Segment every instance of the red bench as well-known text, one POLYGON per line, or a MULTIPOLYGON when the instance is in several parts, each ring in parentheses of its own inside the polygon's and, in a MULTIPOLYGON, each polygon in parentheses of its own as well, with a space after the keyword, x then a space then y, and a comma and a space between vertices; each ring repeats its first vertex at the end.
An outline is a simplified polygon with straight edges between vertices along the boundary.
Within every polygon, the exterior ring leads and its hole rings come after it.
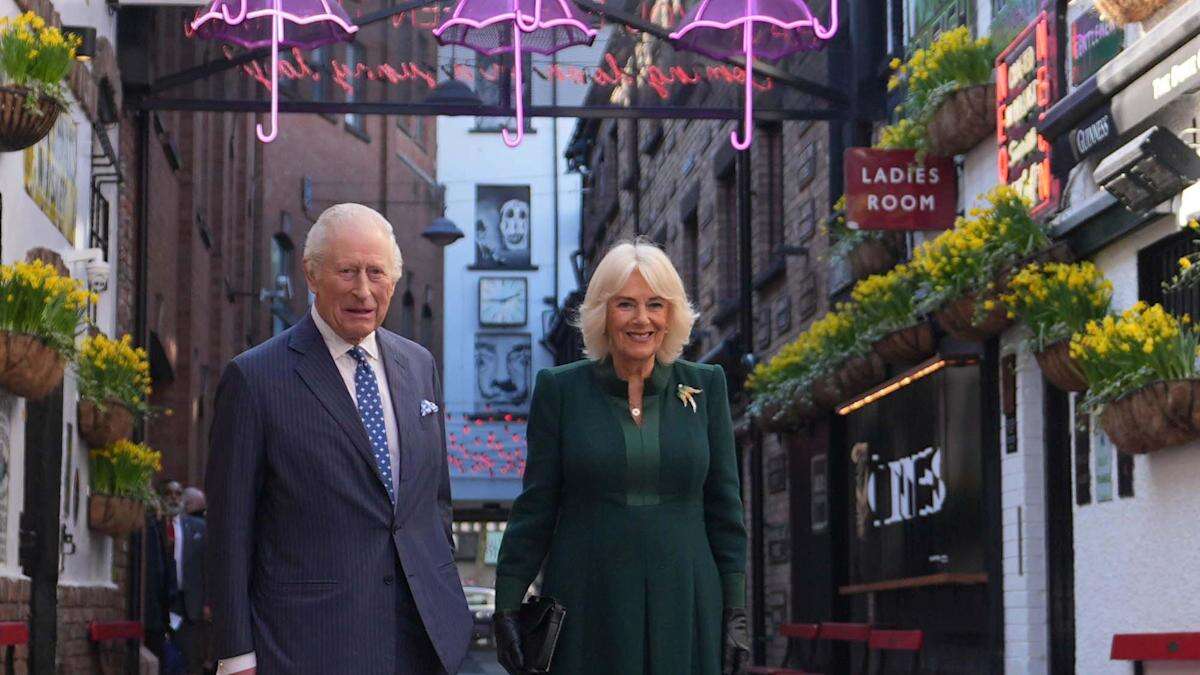
POLYGON ((878 653, 878 667, 881 671, 886 664, 887 652, 909 652, 911 657, 909 673, 918 673, 920 668, 920 652, 923 646, 923 630, 883 630, 873 629, 868 640, 868 651, 872 654, 878 653))
POLYGON ((115 621, 111 622, 93 622, 88 625, 88 637, 92 647, 94 662, 95 672, 102 675, 104 671, 100 647, 102 643, 120 640, 142 640, 144 636, 143 624, 138 621, 115 621))
POLYGON ((826 623, 822 624, 782 624, 778 633, 788 639, 787 649, 781 666, 750 666, 746 672, 752 675, 813 675, 813 671, 805 669, 812 666, 816 656, 816 647, 819 641, 867 645, 862 665, 862 673, 870 673, 872 664, 878 669, 886 666, 887 652, 908 652, 911 656, 910 672, 918 673, 920 665, 920 652, 923 647, 924 635, 922 630, 896 630, 872 629, 868 624, 846 623, 826 623), (798 654, 802 643, 805 654, 802 659, 798 654))
POLYGON ((815 647, 820 628, 820 624, 782 624, 779 629, 779 634, 787 639, 787 649, 780 667, 762 666, 752 666, 747 669, 747 673, 754 675, 805 675, 806 671, 799 669, 797 662, 800 658, 796 653, 798 645, 803 641, 806 646, 807 654, 802 658, 805 662, 810 664, 815 655, 815 647))
POLYGON ((1134 661, 1134 674, 1141 675, 1144 671, 1144 661, 1200 661, 1200 633, 1194 632, 1172 633, 1114 634, 1112 642, 1110 660, 1134 661))
MULTIPOLYGON (((868 642, 871 629, 868 624, 848 623, 823 623, 821 624, 785 624, 780 627, 780 635, 788 637, 788 648, 782 665, 778 667, 762 666, 752 666, 746 671, 754 675, 812 675, 812 671, 807 670, 797 664, 798 658, 794 649, 800 640, 808 643, 808 653, 805 659, 810 665, 815 658, 816 644, 820 641, 833 643, 864 644, 868 642)), ((864 656, 864 671, 867 664, 864 656)))
POLYGON ((0 622, 0 645, 5 646, 5 675, 15 675, 15 646, 29 644, 29 629, 27 624, 22 622, 0 622))

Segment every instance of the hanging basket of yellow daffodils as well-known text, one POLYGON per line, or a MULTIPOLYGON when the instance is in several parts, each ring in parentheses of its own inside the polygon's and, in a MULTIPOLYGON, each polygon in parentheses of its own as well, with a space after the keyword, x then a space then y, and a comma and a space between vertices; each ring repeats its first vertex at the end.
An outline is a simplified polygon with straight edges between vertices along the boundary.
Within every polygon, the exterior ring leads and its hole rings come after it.
POLYGON ((74 35, 66 35, 57 27, 48 26, 43 18, 29 11, 15 18, 0 17, 0 72, 5 86, 0 86, 0 151, 16 151, 31 146, 46 135, 52 127, 60 111, 67 107, 63 81, 70 71, 81 39, 74 35))
POLYGON ((1087 379, 1071 359, 1068 346, 1071 335, 1084 329, 1090 321, 1102 320, 1109 312, 1112 295, 1112 285, 1091 262, 1070 263, 1030 263, 1008 281, 1008 292, 1000 297, 1007 309, 1010 317, 1018 318, 1031 328, 1033 335, 1028 345, 1048 379, 1063 391, 1083 391, 1087 389, 1087 379))
POLYGON ((934 312, 939 323, 948 333, 962 340, 983 340, 1004 330, 1011 322, 998 296, 1003 293, 1013 269, 1059 250, 1051 247, 1045 227, 1031 217, 1028 203, 1008 186, 998 186, 985 196, 985 205, 971 210, 967 216, 958 219, 954 228, 923 244, 914 253, 911 264, 922 276, 922 297, 920 302, 923 312, 934 312))
POLYGON ((0 266, 0 386, 13 394, 34 400, 42 398, 58 387, 62 380, 66 359, 74 353, 74 342, 84 321, 88 303, 96 301, 97 297, 85 289, 80 281, 59 274, 55 268, 39 260, 0 266))
POLYGON ((1094 0, 1094 4, 1102 19, 1116 26, 1123 26, 1130 23, 1139 22, 1149 17, 1168 4, 1170 0, 1094 0))
POLYGON ((895 74, 888 81, 889 90, 902 88, 906 96, 900 112, 910 121, 903 126, 895 125, 888 133, 888 143, 898 142, 922 152, 950 156, 967 152, 994 132, 995 90, 992 82, 996 50, 987 37, 972 39, 968 28, 963 26, 943 33, 927 47, 914 51, 905 63, 896 58, 891 64, 895 74))
POLYGON ((103 448, 91 450, 91 496, 89 500, 89 526, 94 530, 113 536, 120 536, 141 529, 145 516, 145 506, 153 497, 151 479, 156 472, 161 470, 161 454, 143 444, 122 440, 103 448))
POLYGON ((1200 372, 1197 368, 1197 358, 1200 354, 1200 335, 1188 317, 1178 319, 1166 312, 1161 305, 1148 305, 1140 302, 1117 317, 1109 316, 1090 322, 1071 338, 1070 355, 1087 379, 1089 387, 1085 407, 1100 411, 1101 426, 1117 448, 1128 453, 1144 453, 1182 444, 1200 438, 1200 372))
POLYGON ((145 349, 133 347, 130 335, 114 341, 101 333, 85 338, 75 362, 80 394, 78 410, 78 425, 81 436, 91 447, 102 447, 131 436, 135 417, 145 417, 152 412, 147 400, 151 390, 148 358, 145 349))

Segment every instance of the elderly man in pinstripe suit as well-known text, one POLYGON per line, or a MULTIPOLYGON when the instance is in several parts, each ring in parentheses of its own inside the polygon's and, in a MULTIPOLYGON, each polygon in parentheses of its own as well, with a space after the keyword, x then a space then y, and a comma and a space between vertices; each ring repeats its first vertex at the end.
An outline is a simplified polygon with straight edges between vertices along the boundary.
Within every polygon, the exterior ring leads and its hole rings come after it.
POLYGON ((304 250, 305 275, 316 298, 312 312, 294 327, 235 358, 224 371, 217 393, 207 477, 209 585, 220 673, 262 673, 266 675, 431 675, 457 672, 468 647, 472 624, 452 555, 451 508, 438 375, 429 351, 381 327, 402 266, 391 225, 377 212, 357 204, 341 204, 324 211, 310 231, 304 250))

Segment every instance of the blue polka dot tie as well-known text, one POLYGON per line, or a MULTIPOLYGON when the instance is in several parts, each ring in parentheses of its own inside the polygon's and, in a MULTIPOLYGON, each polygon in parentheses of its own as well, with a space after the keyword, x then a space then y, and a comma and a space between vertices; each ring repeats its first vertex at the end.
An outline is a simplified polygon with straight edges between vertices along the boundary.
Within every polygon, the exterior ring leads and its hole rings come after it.
POLYGON ((356 360, 357 365, 354 378, 358 410, 368 436, 377 465, 390 499, 395 503, 395 492, 391 469, 391 462, 380 394, 376 377, 367 360, 367 355, 362 348, 356 346, 347 352, 356 360))

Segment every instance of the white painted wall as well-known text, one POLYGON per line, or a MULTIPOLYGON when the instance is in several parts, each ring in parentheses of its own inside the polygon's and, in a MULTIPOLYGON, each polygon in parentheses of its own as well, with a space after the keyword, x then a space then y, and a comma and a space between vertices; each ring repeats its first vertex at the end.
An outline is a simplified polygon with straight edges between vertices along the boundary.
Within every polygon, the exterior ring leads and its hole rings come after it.
MULTIPOLYGON (((71 115, 77 134, 77 160, 75 178, 77 204, 73 236, 68 241, 45 216, 26 192, 24 185, 24 152, 0 153, 0 195, 3 199, 3 211, 0 215, 0 262, 9 263, 23 259, 30 248, 40 246, 63 252, 73 247, 86 248, 90 221, 90 189, 93 130, 86 117, 72 101, 71 115)), ((70 425, 71 435, 64 433, 64 473, 68 465, 79 468, 81 492, 77 514, 63 513, 64 522, 76 545, 76 553, 65 558, 61 577, 64 583, 91 585, 112 585, 112 539, 92 532, 87 527, 88 462, 86 445, 75 432, 77 390, 73 374, 68 367, 64 388, 64 425, 70 425)), ((26 451, 24 433, 25 401, 5 394, 0 394, 0 446, 7 454, 9 464, 5 487, 0 488, 0 529, 5 534, 0 549, 0 576, 21 577, 17 558, 18 520, 24 498, 24 458, 26 451)), ((89 25, 97 28, 98 35, 115 42, 116 18, 102 2, 60 2, 58 9, 66 25, 89 25)), ((97 325, 111 336, 115 329, 116 297, 115 284, 110 282, 110 289, 102 294, 97 311, 97 325)), ((105 194, 110 202, 110 247, 108 259, 113 268, 109 279, 116 279, 117 203, 115 187, 105 186, 105 194)), ((0 0, 0 15, 13 16, 20 12, 12 0, 0 0)), ((64 479, 63 500, 68 507, 67 499, 74 487, 74 479, 64 479)), ((72 265, 72 275, 86 280, 84 265, 72 265)), ((109 134, 113 145, 117 145, 115 131, 109 134)))
MULTIPOLYGON (((1107 659, 1114 633, 1192 631, 1200 626, 1196 598, 1200 597, 1200 545, 1194 533, 1200 519, 1200 493, 1197 489, 1197 478, 1200 474, 1200 443, 1195 443, 1134 458, 1134 497, 1075 507, 1074 521, 1075 539, 1076 660, 1078 673, 1123 675, 1130 672, 1131 664, 1107 659)), ((1137 251, 1176 231, 1175 218, 1167 217, 1102 250, 1095 258, 1096 264, 1114 284, 1114 306, 1125 310, 1137 301, 1137 251)), ((1200 665, 1190 664, 1183 670, 1150 665, 1146 672, 1197 672, 1200 665)))

